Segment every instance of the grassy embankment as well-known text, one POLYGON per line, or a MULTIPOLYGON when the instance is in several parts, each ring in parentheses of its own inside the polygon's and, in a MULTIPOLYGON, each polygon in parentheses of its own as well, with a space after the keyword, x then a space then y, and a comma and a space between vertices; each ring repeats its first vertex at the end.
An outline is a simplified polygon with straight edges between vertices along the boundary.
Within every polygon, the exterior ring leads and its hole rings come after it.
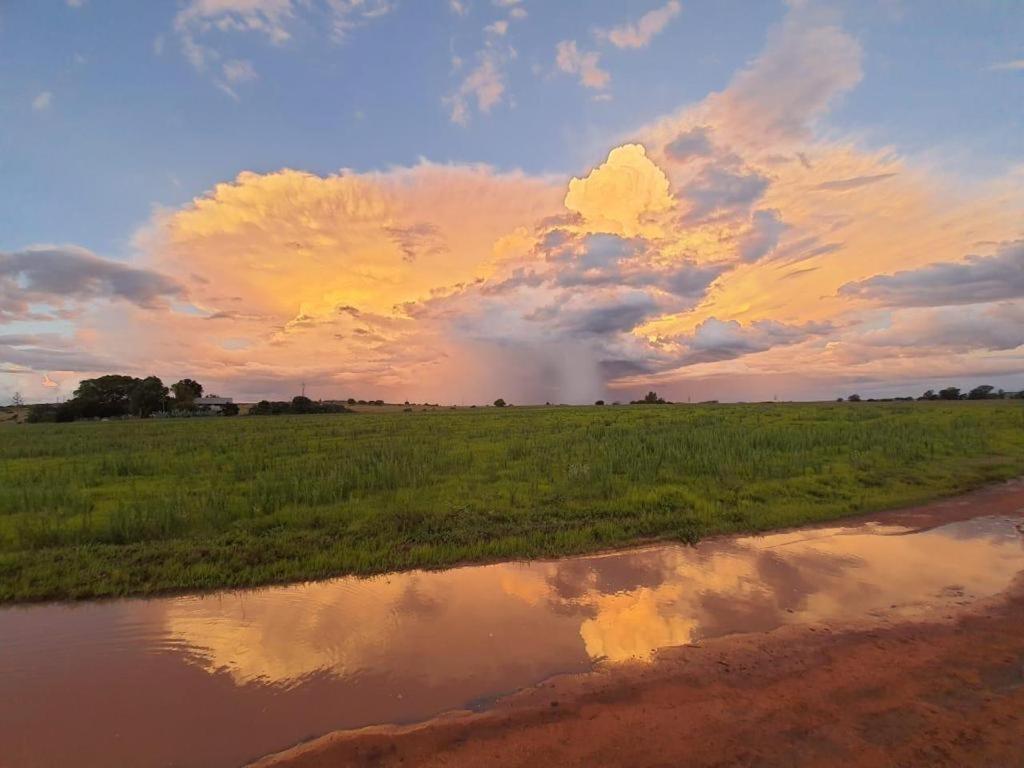
POLYGON ((483 409, 458 411, 0 426, 0 601, 76 598, 256 584, 483 560, 576 553, 660 537, 693 541, 708 534, 769 529, 914 502, 1024 473, 1024 407, 1014 401, 985 403, 689 406, 483 409))

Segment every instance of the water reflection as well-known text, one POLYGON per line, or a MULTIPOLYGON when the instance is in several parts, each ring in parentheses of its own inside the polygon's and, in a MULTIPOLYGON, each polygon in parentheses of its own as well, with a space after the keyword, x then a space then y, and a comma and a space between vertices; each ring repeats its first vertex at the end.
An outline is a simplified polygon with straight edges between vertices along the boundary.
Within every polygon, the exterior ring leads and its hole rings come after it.
POLYGON ((0 610, 0 739, 9 765, 225 765, 239 762, 336 728, 421 719, 446 709, 471 706, 557 673, 584 670, 597 660, 649 659, 657 649, 736 632, 768 630, 786 623, 848 621, 884 615, 907 616, 1003 590, 1024 566, 1024 549, 1012 518, 980 518, 922 532, 870 525, 706 542, 695 548, 669 546, 555 562, 519 563, 326 582, 204 596, 72 606, 46 606, 0 610))

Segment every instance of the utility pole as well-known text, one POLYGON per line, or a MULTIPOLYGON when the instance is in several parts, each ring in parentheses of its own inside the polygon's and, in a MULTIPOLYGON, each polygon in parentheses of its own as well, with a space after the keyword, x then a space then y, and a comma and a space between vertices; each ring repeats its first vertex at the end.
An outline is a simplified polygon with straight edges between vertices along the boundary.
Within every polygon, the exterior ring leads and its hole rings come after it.
POLYGON ((302 382, 301 389, 302 393, 302 397, 305 397, 306 393, 306 386, 305 382, 302 382))

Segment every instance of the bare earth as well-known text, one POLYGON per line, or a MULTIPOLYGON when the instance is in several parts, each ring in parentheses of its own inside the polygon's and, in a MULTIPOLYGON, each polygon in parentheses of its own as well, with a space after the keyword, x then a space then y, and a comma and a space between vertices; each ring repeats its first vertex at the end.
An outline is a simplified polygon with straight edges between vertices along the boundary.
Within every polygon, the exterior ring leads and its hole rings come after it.
MULTIPOLYGON (((1024 766, 1024 577, 1022 573, 1007 592, 995 599, 962 606, 958 612, 915 622, 884 622, 854 626, 788 626, 772 632, 733 636, 662 652, 654 663, 609 667, 590 674, 562 677, 499 701, 493 709, 477 714, 458 712, 416 726, 372 728, 335 733, 257 762, 261 768, 323 768, 338 766, 661 766, 1024 766)), ((983 501, 984 514, 1019 514, 1024 508, 1024 485, 1015 483, 939 505, 876 516, 879 520, 915 525, 934 525, 980 513, 971 500, 983 501)))

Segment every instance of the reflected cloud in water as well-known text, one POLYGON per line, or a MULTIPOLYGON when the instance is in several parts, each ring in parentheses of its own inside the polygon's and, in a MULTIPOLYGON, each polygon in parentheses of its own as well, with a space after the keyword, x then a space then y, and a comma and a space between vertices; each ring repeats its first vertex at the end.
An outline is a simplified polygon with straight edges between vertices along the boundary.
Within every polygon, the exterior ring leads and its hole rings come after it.
POLYGON ((594 664, 651 659, 658 649, 738 632, 765 631, 786 624, 911 616, 1002 591, 1024 568, 1024 549, 1013 518, 983 518, 924 531, 868 525, 706 541, 695 547, 671 545, 558 561, 504 564, 331 581, 200 596, 0 610, 0 739, 18 765, 93 765, 236 764, 333 729, 421 720, 449 709, 481 706, 501 695, 560 673, 585 671, 594 664))
POLYGON ((534 659, 577 647, 591 660, 649 659, 657 649, 736 632, 763 631, 788 623, 844 621, 887 614, 905 617, 942 601, 994 594, 1005 587, 1022 566, 1021 543, 1010 521, 981 520, 916 533, 897 527, 834 528, 705 542, 693 548, 672 545, 554 562, 515 563, 367 579, 346 579, 211 598, 178 599, 167 604, 167 634, 195 650, 192 658, 210 670, 226 669, 238 683, 257 681, 289 686, 315 673, 344 677, 384 668, 436 682, 464 675, 497 674, 506 666, 529 666, 534 659))

